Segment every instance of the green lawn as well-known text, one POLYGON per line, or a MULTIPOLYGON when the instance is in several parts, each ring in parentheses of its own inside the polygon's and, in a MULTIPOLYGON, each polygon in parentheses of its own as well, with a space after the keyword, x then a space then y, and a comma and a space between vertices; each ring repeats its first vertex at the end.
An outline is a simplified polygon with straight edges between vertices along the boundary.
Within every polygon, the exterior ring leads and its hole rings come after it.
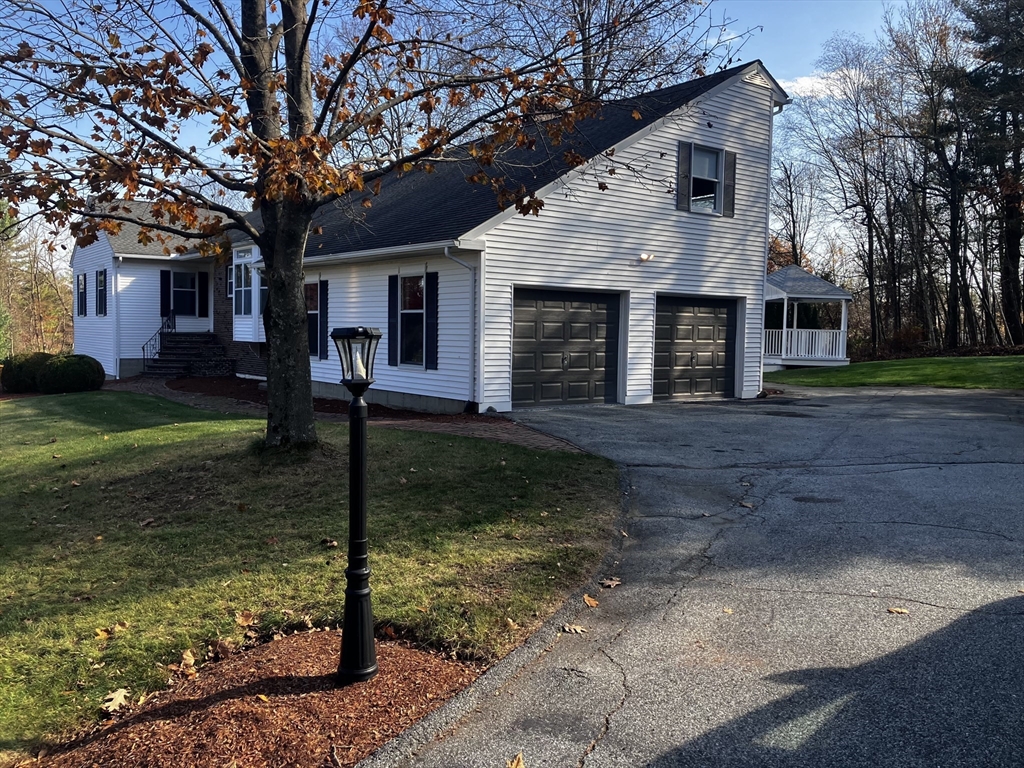
POLYGON ((843 367, 794 369, 763 374, 766 382, 797 385, 835 387, 876 386, 927 386, 948 388, 995 389, 1024 389, 1024 356, 972 357, 926 358, 858 363, 843 367))
MULTIPOLYGON (((0 751, 17 751, 95 720, 105 694, 124 687, 134 699, 167 685, 168 669, 189 648, 198 660, 218 638, 241 644, 246 630, 235 617, 251 611, 261 640, 289 627, 337 625, 342 608, 347 527, 347 426, 319 424, 325 447, 300 461, 269 462, 256 451, 264 422, 197 410, 139 394, 97 392, 0 402, 0 751)), ((408 637, 473 658, 492 660, 514 647, 590 572, 605 550, 618 504, 618 478, 613 464, 595 457, 531 450, 486 441, 371 428, 369 494, 372 580, 376 621, 408 637)))

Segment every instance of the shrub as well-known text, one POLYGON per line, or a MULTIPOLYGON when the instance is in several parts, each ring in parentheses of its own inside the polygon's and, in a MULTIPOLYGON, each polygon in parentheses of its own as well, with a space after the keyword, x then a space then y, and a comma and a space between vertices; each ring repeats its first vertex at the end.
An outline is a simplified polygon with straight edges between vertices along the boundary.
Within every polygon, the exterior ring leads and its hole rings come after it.
POLYGON ((101 363, 90 355, 57 355, 45 363, 38 375, 38 391, 48 394, 79 392, 101 389, 105 378, 105 372, 101 363))
POLYGON ((36 352, 34 353, 19 353, 4 360, 2 371, 0 375, 0 382, 5 392, 17 394, 38 391, 38 385, 37 381, 39 373, 45 364, 54 357, 51 353, 36 352))

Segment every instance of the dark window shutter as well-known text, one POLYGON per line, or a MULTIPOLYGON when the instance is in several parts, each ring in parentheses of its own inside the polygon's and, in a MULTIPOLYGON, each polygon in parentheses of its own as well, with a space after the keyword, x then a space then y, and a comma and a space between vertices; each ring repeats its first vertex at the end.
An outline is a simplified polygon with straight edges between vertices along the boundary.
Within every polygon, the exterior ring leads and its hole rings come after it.
POLYGON ((319 359, 326 360, 329 356, 328 309, 328 302, 329 284, 327 280, 321 280, 319 283, 319 359))
POLYGON ((680 142, 678 146, 676 192, 676 206, 679 211, 690 211, 690 180, 692 145, 688 142, 680 142))
POLYGON ((171 274, 170 270, 160 270, 160 317, 165 318, 170 315, 171 303, 171 274))
POLYGON ((424 351, 425 369, 438 370, 438 298, 439 276, 437 272, 426 272, 424 309, 425 343, 424 351))
POLYGON ((735 187, 736 167, 737 157, 736 153, 726 151, 725 156, 723 202, 723 216, 728 217, 735 217, 735 187))
POLYGON ((209 317, 209 274, 206 272, 199 272, 197 283, 198 290, 197 305, 197 316, 203 318, 209 317))
POLYGON ((82 310, 81 312, 82 316, 87 316, 87 297, 88 293, 87 284, 87 273, 83 273, 81 277, 82 277, 82 310))
POLYGON ((398 366, 399 354, 399 275, 390 275, 388 279, 388 366, 398 366))

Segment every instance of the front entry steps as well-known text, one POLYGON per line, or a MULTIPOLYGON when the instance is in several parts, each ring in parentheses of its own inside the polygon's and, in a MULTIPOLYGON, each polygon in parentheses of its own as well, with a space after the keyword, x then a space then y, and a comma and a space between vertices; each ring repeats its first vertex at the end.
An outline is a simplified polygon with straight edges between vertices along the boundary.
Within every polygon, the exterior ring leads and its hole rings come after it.
POLYGON ((225 348, 213 333, 164 331, 160 335, 160 348, 157 356, 145 362, 144 375, 173 378, 180 377, 203 377, 230 376, 234 374, 234 361, 227 358, 225 348))

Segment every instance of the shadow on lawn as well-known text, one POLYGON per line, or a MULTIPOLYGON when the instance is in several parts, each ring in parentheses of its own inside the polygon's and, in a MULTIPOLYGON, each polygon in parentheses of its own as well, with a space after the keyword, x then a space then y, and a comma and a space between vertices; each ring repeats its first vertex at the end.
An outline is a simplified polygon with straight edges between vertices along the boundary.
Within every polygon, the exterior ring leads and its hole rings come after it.
POLYGON ((801 686, 800 690, 718 728, 649 762, 644 768, 680 768, 686 766, 715 766, 719 768, 818 768, 822 766, 957 766, 961 768, 1016 768, 1024 763, 1024 596, 992 603, 899 651, 853 668, 806 669, 769 678, 776 683, 801 686))

